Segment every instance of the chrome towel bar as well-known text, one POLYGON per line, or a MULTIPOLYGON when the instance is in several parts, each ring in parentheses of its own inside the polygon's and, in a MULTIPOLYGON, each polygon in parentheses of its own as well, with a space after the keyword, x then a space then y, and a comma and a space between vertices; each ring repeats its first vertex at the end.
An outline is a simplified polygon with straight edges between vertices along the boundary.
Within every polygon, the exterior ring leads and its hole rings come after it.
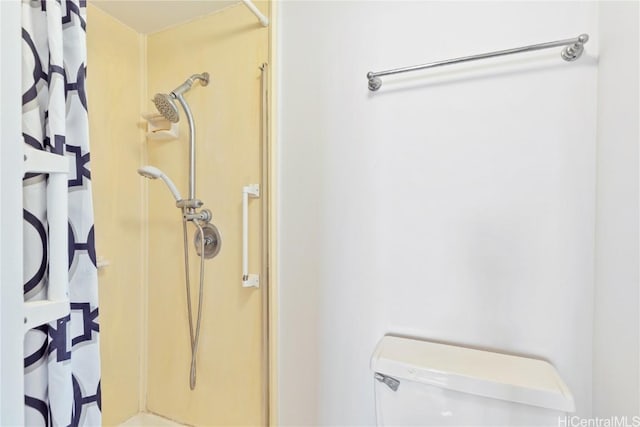
POLYGON ((565 46, 561 53, 561 57, 566 61, 574 61, 580 57, 584 49, 583 45, 589 40, 588 34, 582 34, 575 38, 531 45, 475 55, 446 60, 383 71, 367 73, 368 87, 370 91, 376 91, 381 87, 382 83, 380 77, 390 75, 432 68, 440 66, 449 65, 500 56, 552 48, 561 46, 565 46))

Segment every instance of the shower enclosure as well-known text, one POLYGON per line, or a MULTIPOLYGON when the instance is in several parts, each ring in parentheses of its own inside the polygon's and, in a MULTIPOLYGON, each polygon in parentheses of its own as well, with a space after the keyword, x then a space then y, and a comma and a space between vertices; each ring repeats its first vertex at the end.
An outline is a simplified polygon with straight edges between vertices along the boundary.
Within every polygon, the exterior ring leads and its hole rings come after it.
MULTIPOLYGON (((94 118, 91 124, 93 172, 95 176, 97 252, 110 264, 100 270, 101 332, 103 339, 103 423, 116 426, 139 412, 151 412, 185 425, 264 425, 268 417, 265 332, 266 279, 262 261, 266 228, 262 219, 264 198, 252 199, 249 205, 249 266, 252 273, 260 273, 260 288, 242 287, 242 188, 257 183, 265 195, 262 158, 266 136, 263 130, 263 89, 261 65, 269 62, 268 41, 270 28, 262 26, 253 14, 239 2, 223 10, 149 34, 119 23, 125 19, 107 14, 109 3, 89 4, 88 29, 89 105, 94 118), (161 139, 157 133, 147 136, 147 124, 140 115, 158 114, 159 110, 178 130, 178 138, 161 139), (205 219, 219 228, 223 244, 215 258, 203 260, 197 254, 211 237, 205 219), (210 209, 212 218, 200 218, 188 226, 186 247, 182 219, 209 213, 202 208, 210 209), (191 278, 190 296, 185 291, 185 273, 191 278), (198 326, 198 311, 201 315, 197 353, 194 349, 198 326), (189 250, 188 267, 185 272, 185 248, 189 250), (201 239, 198 226, 205 228, 205 240, 201 239), (115 110, 110 100, 117 98, 119 108, 115 110), (202 265, 204 270, 201 290, 199 279, 202 265), (141 90, 131 90, 132 82, 141 90), (156 181, 140 178, 139 173, 156 181)), ((255 2, 258 9, 267 15, 270 6, 265 2, 255 2)), ((165 2, 154 2, 159 9, 165 2)))

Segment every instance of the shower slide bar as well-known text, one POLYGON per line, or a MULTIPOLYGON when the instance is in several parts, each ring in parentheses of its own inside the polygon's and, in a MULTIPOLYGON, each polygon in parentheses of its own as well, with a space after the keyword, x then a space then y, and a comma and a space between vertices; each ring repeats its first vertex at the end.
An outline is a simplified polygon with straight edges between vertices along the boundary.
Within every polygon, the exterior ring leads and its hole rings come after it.
POLYGON ((262 25, 263 27, 267 27, 269 24, 269 20, 266 16, 262 14, 258 8, 253 4, 251 0, 242 0, 242 1, 247 7, 258 19, 262 25))
POLYGON ((260 189, 258 184, 251 184, 243 187, 242 196, 242 287, 250 287, 259 288, 259 274, 249 274, 249 257, 248 253, 249 249, 248 234, 249 234, 248 225, 248 207, 249 197, 256 198, 260 198, 260 189))
POLYGON ((441 66, 456 64, 495 57, 533 51, 563 46, 565 46, 561 53, 562 59, 569 62, 574 61, 582 55, 584 49, 584 45, 589 39, 588 34, 582 34, 575 38, 531 45, 469 56, 406 67, 376 72, 371 72, 367 73, 368 87, 370 91, 376 91, 381 87, 382 81, 379 77, 433 68, 441 66))
POLYGON ((24 333, 35 327, 51 322, 66 316, 70 313, 70 305, 68 291, 68 186, 69 163, 67 157, 27 147, 24 153, 24 173, 45 173, 49 174, 46 193, 47 205, 47 219, 49 226, 49 246, 48 250, 49 258, 49 277, 46 300, 24 302, 24 333))

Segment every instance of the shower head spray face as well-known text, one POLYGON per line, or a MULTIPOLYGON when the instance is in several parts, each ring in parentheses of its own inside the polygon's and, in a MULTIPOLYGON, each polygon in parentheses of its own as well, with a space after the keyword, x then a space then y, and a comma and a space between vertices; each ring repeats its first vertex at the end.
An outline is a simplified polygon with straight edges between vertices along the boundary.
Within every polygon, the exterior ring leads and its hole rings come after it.
POLYGON ((158 111, 168 120, 173 123, 177 123, 179 120, 179 112, 176 104, 175 103, 173 95, 159 93, 154 96, 153 101, 158 111))
POLYGON ((142 167, 138 169, 138 173, 142 176, 151 179, 156 179, 160 178, 167 186, 169 190, 172 194, 176 201, 183 200, 177 188, 173 182, 159 169, 155 167, 147 165, 142 167))

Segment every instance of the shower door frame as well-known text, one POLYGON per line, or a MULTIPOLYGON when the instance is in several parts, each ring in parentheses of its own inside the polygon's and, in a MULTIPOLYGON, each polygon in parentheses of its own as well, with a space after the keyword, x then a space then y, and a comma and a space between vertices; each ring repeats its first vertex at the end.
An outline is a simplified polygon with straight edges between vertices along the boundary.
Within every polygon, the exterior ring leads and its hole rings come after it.
POLYGON ((21 3, 17 0, 0 1, 0 26, 2 33, 0 40, 0 131, 0 379, 0 425, 24 425, 23 336, 23 321, 22 268, 23 264, 22 201, 23 154, 21 128, 21 3))

